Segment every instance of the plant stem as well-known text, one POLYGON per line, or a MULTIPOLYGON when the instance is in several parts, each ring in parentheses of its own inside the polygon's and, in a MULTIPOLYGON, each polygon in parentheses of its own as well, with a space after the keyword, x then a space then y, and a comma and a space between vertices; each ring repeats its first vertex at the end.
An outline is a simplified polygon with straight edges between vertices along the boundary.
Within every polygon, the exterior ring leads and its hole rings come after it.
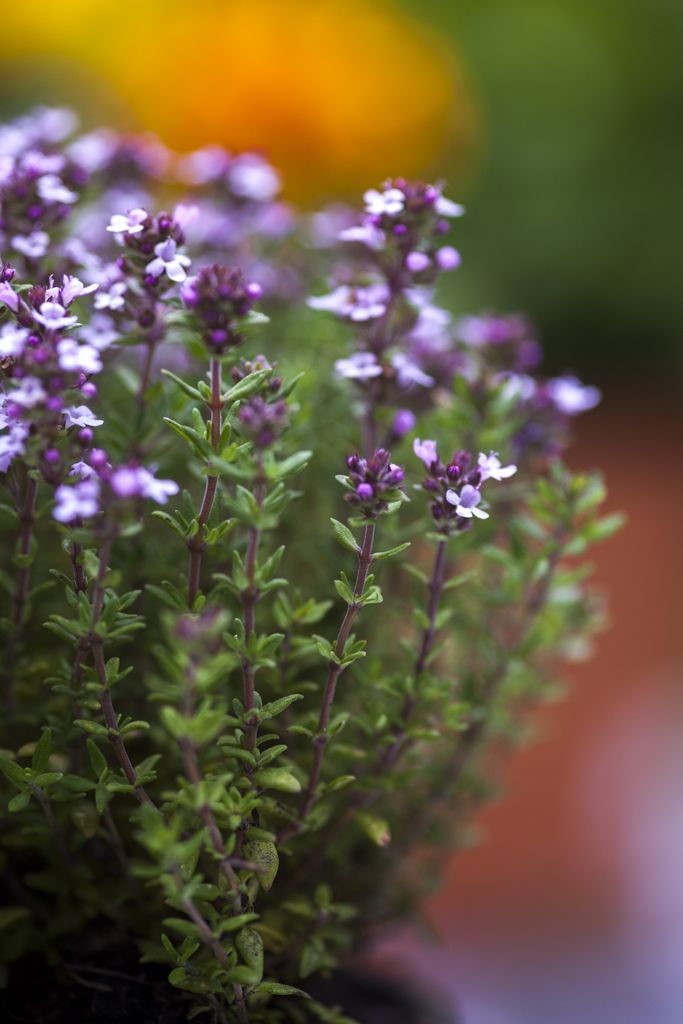
POLYGON ((136 797, 141 804, 156 807, 154 803, 140 783, 138 777, 118 728, 118 718, 114 708, 111 692, 108 685, 102 638, 96 634, 95 629, 99 621, 103 608, 105 592, 104 584, 114 538, 113 531, 110 524, 100 549, 98 570, 94 585, 91 624, 90 643, 95 671, 101 688, 100 701, 106 725, 109 731, 109 737, 122 770, 136 797))
MULTIPOLYGON (((18 571, 11 619, 12 627, 7 644, 4 678, 5 682, 5 701, 6 709, 11 715, 16 709, 16 695, 14 689, 13 668, 16 657, 18 638, 23 625, 30 581, 30 565, 22 564, 18 571)), ((23 501, 17 511, 21 526, 19 538, 19 553, 23 561, 27 560, 31 550, 38 484, 36 479, 28 475, 23 501)))
MULTIPOLYGON (((299 811, 297 821, 284 828, 279 838, 282 842, 300 830, 316 800, 316 792, 320 777, 326 748, 329 738, 327 733, 338 680, 343 670, 343 666, 334 661, 330 661, 318 721, 317 734, 314 741, 314 753, 308 781, 299 811)), ((334 647, 334 655, 341 660, 355 619, 361 607, 357 600, 363 593, 371 562, 375 530, 375 524, 371 522, 365 526, 358 556, 357 574, 353 593, 355 600, 348 605, 337 635, 334 647)))
MULTIPOLYGON (((218 477, 210 475, 206 477, 205 488, 198 516, 198 531, 188 542, 189 553, 188 576, 188 607, 192 609, 200 588, 202 558, 206 547, 204 537, 213 506, 217 489, 218 477)), ((210 362, 211 398, 209 402, 211 447, 216 454, 219 450, 222 427, 221 370, 221 361, 213 357, 210 362)))
MULTIPOLYGON (((256 631, 256 606, 259 596, 259 592, 256 586, 256 575, 258 552, 261 539, 261 529, 253 524, 249 528, 246 554, 244 567, 248 585, 241 593, 245 639, 246 646, 256 631)), ((254 709, 255 699, 255 668, 250 659, 246 656, 242 661, 243 685, 243 703, 247 713, 254 709)), ((262 459, 259 454, 257 463, 258 467, 254 490, 254 498, 260 509, 266 496, 266 484, 262 459)), ((246 748, 253 753, 256 749, 258 722, 247 721, 246 736, 246 748)))

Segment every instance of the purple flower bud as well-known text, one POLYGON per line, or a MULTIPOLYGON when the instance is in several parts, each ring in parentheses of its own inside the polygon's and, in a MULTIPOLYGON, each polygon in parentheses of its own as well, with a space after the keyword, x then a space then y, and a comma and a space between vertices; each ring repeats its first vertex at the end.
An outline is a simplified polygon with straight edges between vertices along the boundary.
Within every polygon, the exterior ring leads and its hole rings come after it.
POLYGON ((57 449, 53 448, 49 448, 44 451, 43 456, 44 459, 48 464, 53 465, 57 464, 60 460, 60 453, 57 449))
POLYGON ((99 470, 105 468, 108 462, 108 455, 103 449, 95 448, 89 453, 88 460, 91 466, 95 469, 99 470))
POLYGON ((461 257, 459 252, 452 246, 445 246, 436 251, 435 260, 438 267, 442 270, 446 271, 455 269, 461 265, 461 257))
POLYGON ((55 395, 47 399, 46 404, 47 409, 52 412, 60 412, 63 408, 64 403, 61 397, 55 395))
POLYGON ((367 483, 361 483, 357 488, 357 494, 363 501, 367 501, 371 500, 374 495, 374 490, 371 484, 367 483))
POLYGON ((97 393, 97 386, 93 382, 89 381, 85 381, 81 386, 80 390, 84 397, 89 398, 93 398, 97 393))
POLYGON ((413 430, 416 424, 416 418, 412 411, 407 409, 401 409, 396 412, 392 426, 392 433, 396 439, 400 439, 408 433, 413 430))
POLYGON ((84 427, 78 432, 78 437, 82 444, 86 445, 86 446, 91 444, 94 436, 93 430, 89 427, 84 427))
POLYGON ((414 273, 420 273, 428 268, 430 264, 429 258, 425 253, 418 251, 413 251, 408 254, 405 261, 407 269, 414 273))

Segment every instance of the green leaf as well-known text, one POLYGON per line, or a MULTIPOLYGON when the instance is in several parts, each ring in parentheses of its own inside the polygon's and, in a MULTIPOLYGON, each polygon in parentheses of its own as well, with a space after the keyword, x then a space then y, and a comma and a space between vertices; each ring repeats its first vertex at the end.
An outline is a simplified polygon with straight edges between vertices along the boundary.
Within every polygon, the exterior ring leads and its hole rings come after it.
POLYGON ((251 861, 258 866, 257 879, 261 888, 267 891, 271 889, 279 868, 279 858, 276 845, 268 841, 253 839, 248 839, 244 842, 242 851, 244 859, 251 861))
POLYGON ((284 768, 266 768, 256 772, 254 778, 258 786, 275 790, 287 793, 297 793, 301 791, 301 785, 299 781, 291 772, 284 768))
POLYGON ((302 998, 311 999, 310 995, 299 988, 273 981, 262 981, 259 985, 256 991, 259 993, 264 992, 271 995, 288 996, 297 996, 302 998))
POLYGON ((258 712, 258 719, 263 720, 275 717, 280 714, 285 710, 293 703, 299 700, 303 699, 303 694, 294 693, 286 696, 264 705, 258 712))
POLYGON ((355 819, 368 837, 377 845, 381 847, 387 846, 391 840, 391 835, 389 825, 385 820, 363 811, 358 811, 355 815, 355 819))
POLYGON ((263 941, 258 931, 250 926, 241 930, 235 937, 235 946, 247 967, 257 976, 256 984, 262 979, 264 962, 263 941))
POLYGON ((32 759, 32 770, 36 775, 45 771, 48 763, 52 748, 52 734, 50 728, 45 728, 40 739, 36 745, 32 759))
POLYGON ((405 550, 411 546, 411 542, 405 542, 390 549, 374 552, 372 557, 373 561, 389 558, 405 550))
POLYGON ((9 801, 8 808, 10 812, 17 812, 22 810, 27 807, 31 799, 31 790, 27 790, 19 794, 18 794, 9 801))
POLYGON ((202 396, 197 388, 193 387, 181 378, 177 376, 166 368, 161 368, 161 374, 171 380, 187 395, 198 401, 202 401, 202 396))
POLYGON ((27 907, 20 906, 6 906, 0 909, 0 930, 12 927, 22 921, 30 918, 31 914, 27 907))
POLYGON ((342 546, 355 553, 359 552, 360 548, 349 528, 334 518, 330 518, 335 536, 342 546))

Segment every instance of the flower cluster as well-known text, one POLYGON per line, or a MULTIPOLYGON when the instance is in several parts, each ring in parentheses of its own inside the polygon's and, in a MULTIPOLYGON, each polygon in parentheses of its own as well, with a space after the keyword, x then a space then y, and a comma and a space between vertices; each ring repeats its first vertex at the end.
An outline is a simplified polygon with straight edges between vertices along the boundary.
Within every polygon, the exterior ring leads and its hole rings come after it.
POLYGON ((354 381, 362 393, 370 416, 374 418, 383 409, 409 404, 415 409, 431 401, 429 394, 438 384, 448 386, 460 362, 451 335, 451 316, 434 304, 434 288, 441 273, 458 268, 461 257, 452 246, 443 244, 452 218, 461 216, 464 208, 443 196, 442 187, 396 179, 385 183, 382 189, 365 192, 365 211, 360 224, 343 228, 338 235, 342 241, 356 244, 353 269, 342 268, 343 280, 328 294, 307 299, 311 308, 332 313, 354 325, 358 349, 349 356, 336 361, 336 376, 354 381))
POLYGON ((39 111, 34 115, 4 127, 0 133, 0 251, 13 254, 15 260, 22 259, 27 270, 34 270, 46 256, 53 232, 71 213, 88 178, 87 172, 56 146, 73 130, 74 117, 65 111, 39 111))
POLYGON ((391 462, 391 453, 385 449, 377 449, 371 458, 364 458, 357 454, 350 455, 346 460, 348 475, 341 480, 349 488, 344 499, 357 509, 365 520, 372 520, 385 511, 388 506, 404 497, 402 486, 405 474, 403 467, 391 462))
POLYGON ((126 464, 114 467, 103 449, 92 448, 85 459, 73 464, 69 475, 75 482, 59 485, 55 491, 55 505, 52 515, 60 523, 71 523, 91 519, 103 509, 115 512, 119 504, 148 498, 158 504, 166 504, 169 497, 178 493, 178 484, 171 480, 157 478, 151 470, 136 464, 126 464))
POLYGON ((88 429, 102 423, 79 398, 92 399, 98 391, 93 379, 102 369, 101 352, 105 346, 80 341, 72 329, 78 324, 78 316, 73 313, 72 306, 75 301, 93 292, 98 285, 85 285, 77 278, 65 275, 58 285, 51 276, 47 286, 35 285, 20 293, 12 285, 13 274, 6 267, 0 285, 0 303, 11 315, 11 319, 0 327, 0 355, 3 381, 2 404, 2 424, 9 432, 0 438, 0 469, 5 473, 11 460, 23 452, 30 432, 37 435, 44 451, 52 450, 66 430, 75 427, 88 429))
MULTIPOLYGON (((261 451, 272 446, 288 427, 290 415, 290 406, 283 392, 283 379, 279 376, 270 376, 262 393, 252 395, 241 404, 238 414, 240 431, 254 446, 257 451, 261 451)), ((239 365, 232 368, 231 375, 235 384, 249 375, 261 371, 272 371, 272 366, 262 354, 251 360, 241 360, 239 365)))
POLYGON ((414 454, 423 462, 428 473, 421 486, 432 498, 431 513, 438 532, 447 535, 469 529, 474 518, 485 519, 489 517, 486 503, 482 503, 481 489, 484 482, 489 479, 500 481, 507 479, 516 473, 517 467, 511 464, 503 466, 496 452, 480 453, 475 465, 469 452, 460 450, 455 452, 446 464, 439 460, 436 441, 415 439, 413 445, 414 454))
POLYGON ((200 269, 197 275, 187 280, 181 290, 181 297, 185 307, 192 312, 192 321, 200 332, 203 340, 210 351, 216 354, 222 354, 243 342, 243 330, 245 322, 262 293, 261 285, 246 280, 241 269, 214 264, 200 269))

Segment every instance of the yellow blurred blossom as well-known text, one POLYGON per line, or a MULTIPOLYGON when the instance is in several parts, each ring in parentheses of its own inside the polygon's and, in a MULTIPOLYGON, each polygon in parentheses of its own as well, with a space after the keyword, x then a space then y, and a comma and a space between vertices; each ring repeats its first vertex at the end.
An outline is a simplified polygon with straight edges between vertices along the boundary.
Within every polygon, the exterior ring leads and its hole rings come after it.
POLYGON ((445 148, 462 147, 471 133, 471 112, 455 59, 421 25, 385 1, 363 0, 139 0, 130 3, 112 0, 34 0, 29 4, 13 3, 4 11, 0 53, 17 59, 59 58, 60 75, 72 68, 104 83, 124 104, 128 124, 158 132, 171 147, 184 150, 216 141, 235 149, 254 147, 264 150, 282 172, 291 192, 308 195, 353 189, 391 174, 415 175, 428 171, 445 148))

